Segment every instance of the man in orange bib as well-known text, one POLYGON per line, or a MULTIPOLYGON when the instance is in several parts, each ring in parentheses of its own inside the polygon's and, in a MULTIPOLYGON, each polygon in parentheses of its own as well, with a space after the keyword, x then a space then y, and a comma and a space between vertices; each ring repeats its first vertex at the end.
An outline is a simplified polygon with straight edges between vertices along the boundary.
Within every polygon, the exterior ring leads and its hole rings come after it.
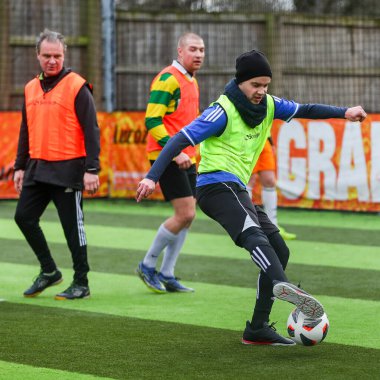
POLYGON ((56 295, 57 300, 87 298, 90 294, 87 275, 89 268, 87 257, 87 244, 83 220, 82 195, 83 189, 93 194, 98 190, 99 184, 98 172, 99 168, 100 136, 91 86, 79 75, 63 67, 66 46, 63 35, 46 29, 41 34, 36 47, 38 60, 42 70, 41 74, 26 84, 24 101, 16 162, 14 166, 14 182, 16 190, 20 195, 15 215, 15 220, 40 263, 40 272, 31 286, 24 293, 24 297, 35 297, 47 288, 60 283, 63 279, 52 256, 39 222, 41 215, 52 200, 58 213, 73 260, 74 277, 71 285, 64 291, 56 295))

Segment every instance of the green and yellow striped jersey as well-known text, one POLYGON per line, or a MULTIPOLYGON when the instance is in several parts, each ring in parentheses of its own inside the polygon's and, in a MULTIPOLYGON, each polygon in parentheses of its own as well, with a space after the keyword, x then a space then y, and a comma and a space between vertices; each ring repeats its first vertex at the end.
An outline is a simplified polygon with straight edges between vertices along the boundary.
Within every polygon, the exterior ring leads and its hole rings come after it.
POLYGON ((181 94, 179 84, 175 76, 170 73, 164 73, 152 83, 150 95, 146 110, 145 125, 150 133, 161 146, 164 146, 170 137, 163 123, 164 116, 175 112, 178 106, 181 94))

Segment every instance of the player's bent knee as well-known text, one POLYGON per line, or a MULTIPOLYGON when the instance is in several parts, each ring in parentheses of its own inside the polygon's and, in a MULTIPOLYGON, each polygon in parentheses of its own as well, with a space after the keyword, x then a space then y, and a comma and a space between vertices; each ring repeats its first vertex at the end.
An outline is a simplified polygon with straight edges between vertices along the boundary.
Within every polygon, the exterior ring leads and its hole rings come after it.
POLYGON ((189 227, 193 221, 195 217, 195 213, 191 214, 189 214, 184 217, 183 220, 183 224, 187 226, 185 227, 189 227))
POLYGON ((192 223, 195 217, 195 212, 188 212, 184 213, 176 214, 175 217, 182 228, 189 228, 192 223))
POLYGON ((251 227, 241 233, 236 243, 237 245, 246 249, 250 252, 251 252, 253 248, 258 247, 256 246, 270 245, 269 241, 267 237, 263 231, 261 229, 253 227, 251 227))
POLYGON ((271 245, 274 249, 284 269, 285 269, 289 259, 290 253, 290 251, 284 240, 278 231, 275 232, 268 236, 269 241, 271 245))

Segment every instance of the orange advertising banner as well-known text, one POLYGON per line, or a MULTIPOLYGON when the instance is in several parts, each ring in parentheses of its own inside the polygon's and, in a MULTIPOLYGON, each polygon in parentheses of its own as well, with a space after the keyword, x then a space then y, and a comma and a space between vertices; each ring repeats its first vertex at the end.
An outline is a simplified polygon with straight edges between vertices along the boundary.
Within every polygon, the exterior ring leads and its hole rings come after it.
POLYGON ((91 196, 84 192, 84 197, 89 198, 104 197, 108 197, 109 193, 109 168, 110 164, 109 159, 109 143, 110 137, 109 118, 110 114, 106 113, 97 113, 97 117, 98 123, 100 130, 100 144, 101 148, 100 153, 100 163, 101 169, 99 173, 100 187, 96 194, 91 196))
POLYGON ((18 195, 14 188, 13 180, 13 169, 14 161, 16 156, 18 139, 21 119, 21 113, 17 112, 0 112, 0 199, 8 199, 17 198, 18 195))
MULTIPOLYGON (((295 119, 288 123, 276 120, 271 131, 276 150, 279 206, 304 208, 380 212, 380 114, 372 114, 362 123, 355 123, 339 119, 319 120, 295 119)), ((101 131, 101 187, 96 196, 111 197, 133 198, 139 181, 143 178, 150 167, 145 150, 147 134, 144 124, 144 112, 115 112, 113 113, 98 113, 98 121, 101 131)), ((17 197, 12 180, 14 159, 16 154, 21 114, 14 112, 0 113, 0 199, 17 197)), ((164 199, 158 186, 151 199, 164 199)), ((254 189, 256 202, 260 202, 260 189, 258 185, 254 189)))
MULTIPOLYGON (((119 197, 134 198, 138 184, 148 171, 151 166, 147 158, 146 148, 147 131, 145 127, 145 112, 115 112, 107 116, 107 125, 102 127, 102 132, 106 130, 108 138, 109 163, 108 167, 109 171, 109 177, 108 188, 110 197, 119 197)), ((152 199, 163 199, 159 186, 157 186, 156 191, 149 197, 152 199)))

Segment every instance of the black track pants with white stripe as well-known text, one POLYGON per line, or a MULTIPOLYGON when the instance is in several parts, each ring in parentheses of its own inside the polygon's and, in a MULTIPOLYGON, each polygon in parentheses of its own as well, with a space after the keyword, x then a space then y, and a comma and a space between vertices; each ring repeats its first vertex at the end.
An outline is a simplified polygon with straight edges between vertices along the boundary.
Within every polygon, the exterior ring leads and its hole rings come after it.
POLYGON ((263 322, 268 321, 273 303, 273 280, 287 281, 285 270, 289 257, 289 250, 280 234, 278 229, 269 219, 263 210, 253 204, 246 190, 236 183, 228 182, 208 185, 197 188, 197 200, 200 207, 205 214, 216 221, 225 229, 236 244, 248 251, 253 261, 260 269, 260 273, 257 283, 257 293, 252 322, 253 328, 260 328, 263 322))
POLYGON ((57 210, 59 217, 72 258, 74 273, 74 281, 81 285, 88 285, 87 274, 89 270, 87 255, 87 244, 83 220, 82 193, 81 191, 43 183, 36 183, 36 185, 23 187, 17 206, 15 216, 16 222, 36 256, 41 266, 42 271, 48 273, 52 272, 57 268, 44 234, 40 226, 40 218, 48 205, 52 200, 57 210))

